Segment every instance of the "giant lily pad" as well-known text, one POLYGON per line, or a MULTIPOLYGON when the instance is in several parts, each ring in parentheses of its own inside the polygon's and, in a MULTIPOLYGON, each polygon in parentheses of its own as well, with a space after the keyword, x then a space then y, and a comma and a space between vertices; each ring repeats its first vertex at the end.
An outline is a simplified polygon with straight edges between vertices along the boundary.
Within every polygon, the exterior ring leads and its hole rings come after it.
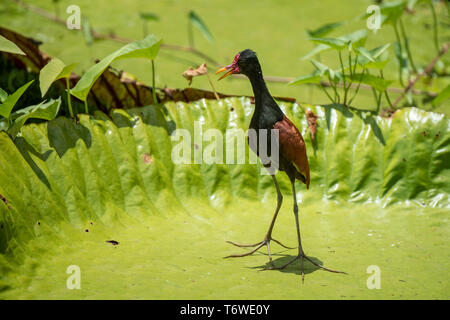
MULTIPOLYGON (((177 142, 169 137, 178 129, 196 130, 195 121, 203 125, 203 131, 212 128, 220 130, 247 128, 253 107, 248 99, 231 98, 218 101, 201 100, 192 104, 178 103, 115 111, 111 119, 100 113, 94 117, 81 114, 79 123, 61 117, 45 123, 25 125, 15 143, 4 133, 0 133, 0 285, 2 298, 45 299, 149 298, 156 299, 271 299, 448 298, 450 293, 445 275, 449 267, 449 243, 450 144, 449 121, 445 116, 413 109, 398 111, 389 119, 333 108, 281 103, 281 107, 302 132, 307 145, 312 173, 310 191, 298 185, 298 193, 303 244, 308 255, 329 267, 345 271, 348 275, 326 273, 305 262, 306 278, 302 286, 298 262, 282 271, 259 271, 269 261, 265 251, 246 258, 225 260, 224 256, 245 250, 227 245, 226 240, 252 243, 263 239, 275 206, 275 193, 270 177, 260 173, 261 166, 253 164, 173 164, 170 151, 177 142), (312 147, 305 114, 308 107, 318 116, 315 153, 312 147), (377 265, 381 271, 381 289, 369 289, 367 267, 377 265), (80 267, 81 289, 68 289, 66 285, 73 265, 80 267)), ((296 236, 289 182, 281 172, 278 177, 285 200, 274 230, 274 238, 295 247, 296 236)), ((273 244, 272 251, 276 266, 290 259, 297 252, 273 244)), ((192 140, 192 150, 203 147, 192 140)))

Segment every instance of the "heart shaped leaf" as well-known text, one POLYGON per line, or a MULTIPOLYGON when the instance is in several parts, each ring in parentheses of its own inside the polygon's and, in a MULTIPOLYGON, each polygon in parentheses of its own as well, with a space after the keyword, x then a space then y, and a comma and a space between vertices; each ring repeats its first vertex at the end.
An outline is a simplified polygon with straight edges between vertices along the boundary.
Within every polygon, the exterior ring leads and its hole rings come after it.
POLYGON ((59 79, 65 78, 69 77, 76 65, 75 63, 69 65, 65 65, 62 61, 57 58, 54 58, 42 68, 39 76, 40 88, 42 97, 44 97, 46 93, 50 87, 52 83, 59 79))
POLYGON ((162 40, 158 40, 154 35, 148 35, 145 39, 133 42, 124 46, 106 57, 86 71, 74 88, 71 89, 71 94, 83 101, 86 101, 88 93, 95 82, 98 78, 111 63, 118 60, 132 58, 141 58, 153 60, 156 58, 162 40))

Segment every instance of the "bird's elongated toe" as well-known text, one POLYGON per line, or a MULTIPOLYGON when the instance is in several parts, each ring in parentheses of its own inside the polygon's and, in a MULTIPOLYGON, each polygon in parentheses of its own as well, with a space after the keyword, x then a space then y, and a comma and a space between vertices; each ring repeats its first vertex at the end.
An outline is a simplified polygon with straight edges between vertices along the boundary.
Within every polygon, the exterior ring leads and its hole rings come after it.
POLYGON ((224 257, 227 258, 232 258, 243 257, 251 255, 258 251, 261 248, 265 245, 267 246, 268 253, 270 262, 272 263, 272 260, 270 248, 270 241, 274 241, 275 242, 281 246, 287 249, 296 249, 293 247, 289 247, 283 244, 279 241, 270 237, 266 237, 264 240, 257 243, 251 244, 240 244, 230 241, 226 241, 226 242, 238 247, 254 247, 256 248, 246 253, 240 254, 235 254, 224 257))

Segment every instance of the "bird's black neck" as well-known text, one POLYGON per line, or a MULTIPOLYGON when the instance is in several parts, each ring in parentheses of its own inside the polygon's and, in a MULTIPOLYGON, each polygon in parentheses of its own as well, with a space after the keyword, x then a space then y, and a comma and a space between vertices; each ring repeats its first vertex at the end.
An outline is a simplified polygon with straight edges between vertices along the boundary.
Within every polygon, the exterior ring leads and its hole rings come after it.
POLYGON ((253 90, 255 98, 255 110, 254 117, 259 115, 263 115, 266 121, 273 123, 279 121, 283 118, 283 114, 281 110, 271 95, 267 87, 262 74, 261 69, 247 76, 250 80, 253 90))
POLYGON ((257 108, 262 106, 264 102, 272 100, 273 102, 273 99, 268 90, 261 71, 260 70, 250 75, 249 76, 250 81, 252 86, 255 98, 255 104, 257 108))

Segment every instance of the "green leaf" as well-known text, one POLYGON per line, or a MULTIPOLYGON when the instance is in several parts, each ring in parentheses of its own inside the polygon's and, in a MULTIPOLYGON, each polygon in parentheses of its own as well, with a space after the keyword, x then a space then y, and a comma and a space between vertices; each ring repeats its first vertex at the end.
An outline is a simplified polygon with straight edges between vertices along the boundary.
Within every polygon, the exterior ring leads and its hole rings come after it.
POLYGON ((64 62, 63 62, 57 58, 53 58, 41 69, 39 77, 40 88, 42 96, 44 96, 50 86, 57 78, 65 67, 66 66, 64 62))
MULTIPOLYGON (((387 64, 389 61, 389 56, 387 52, 384 52, 375 62, 371 62, 369 61, 366 63, 360 63, 365 67, 363 68, 374 69, 384 69, 384 68, 387 64)), ((359 60, 358 58, 358 62, 359 64, 359 60)))
POLYGON ((332 80, 336 82, 336 83, 342 80, 343 78, 342 72, 339 70, 331 70, 334 72, 330 72, 330 76, 332 79, 332 80))
POLYGON ((346 49, 347 44, 346 42, 340 39, 334 38, 309 38, 309 40, 314 42, 317 43, 329 46, 330 47, 337 50, 343 50, 345 47, 346 49))
POLYGON ((323 52, 331 49, 328 45, 320 44, 319 44, 312 50, 300 59, 305 60, 310 59, 310 58, 319 54, 323 52))
POLYGON ((9 95, 6 99, 0 106, 0 115, 8 119, 10 116, 12 110, 17 102, 30 85, 35 81, 31 79, 31 81, 22 86, 17 90, 13 93, 9 95))
POLYGON ((324 75, 330 68, 326 65, 313 59, 310 59, 311 62, 315 68, 316 68, 320 75, 324 75))
POLYGON ((22 109, 15 113, 16 116, 11 128, 8 129, 8 134, 14 139, 17 135, 22 127, 28 119, 33 118, 47 120, 53 120, 58 114, 61 103, 61 97, 56 100, 52 99, 47 102, 41 102, 40 104, 32 106, 22 109))
POLYGON ((450 84, 445 88, 434 98, 432 102, 433 106, 437 106, 441 104, 445 101, 450 98, 450 84))
POLYGON ((407 3, 406 1, 402 0, 398 1, 390 2, 384 2, 384 3, 380 5, 380 12, 382 16, 382 25, 385 24, 395 24, 400 17, 401 17, 406 7, 407 3))
POLYGON ((59 75, 58 76, 56 80, 65 78, 69 78, 72 73, 74 69, 77 65, 77 63, 71 63, 73 64, 66 65, 59 75))
POLYGON ((346 42, 350 42, 352 46, 352 48, 357 48, 364 45, 367 39, 367 30, 365 29, 361 29, 349 34, 340 37, 338 38, 346 42))
POLYGON ((371 86, 377 90, 381 92, 384 92, 393 82, 392 80, 388 80, 372 75, 365 73, 364 74, 360 73, 355 73, 357 74, 354 74, 350 77, 346 75, 346 79, 347 78, 353 82, 360 82, 371 86))
MULTIPOLYGON (((350 43, 353 48, 356 48, 364 45, 367 38, 367 32, 364 28, 355 32, 336 38, 339 42, 339 46, 343 43, 340 41, 342 41, 346 44, 350 43)), ((302 60, 305 60, 320 53, 331 49, 331 46, 327 44, 321 43, 319 45, 314 48, 314 49, 304 56, 303 55, 302 60)))
POLYGON ((419 1, 417 0, 408 0, 407 5, 408 9, 412 10, 414 7, 419 1))
POLYGON ((124 46, 106 57, 86 71, 74 88, 71 89, 71 94, 83 101, 85 101, 91 88, 97 79, 112 62, 119 60, 131 58, 143 58, 152 60, 156 58, 162 40, 158 40, 154 35, 148 35, 145 39, 133 42, 124 46))
POLYGON ((358 64, 364 68, 368 68, 383 69, 388 62, 389 60, 389 54, 387 50, 387 49, 390 45, 390 43, 387 44, 376 48, 371 50, 369 50, 370 55, 374 61, 370 61, 368 58, 363 55, 358 56, 358 64))
POLYGON ((11 41, 0 35, 0 51, 16 54, 22 55, 26 55, 15 43, 11 41))
POLYGON ((66 66, 62 61, 56 58, 54 58, 41 69, 39 77, 40 87, 42 98, 46 94, 52 83, 59 79, 65 78, 69 77, 76 65, 76 63, 72 64, 66 66))
POLYGON ((295 79, 288 83, 288 85, 294 85, 312 83, 319 84, 321 80, 321 76, 317 74, 308 74, 310 75, 301 76, 295 79))
POLYGON ((342 79, 342 75, 341 71, 330 68, 324 64, 321 63, 313 59, 310 59, 311 62, 316 69, 319 76, 327 75, 333 82, 337 82, 342 79))
POLYGON ((387 49, 388 48, 390 47, 390 43, 388 43, 384 45, 371 50, 370 51, 371 54, 374 59, 377 59, 381 57, 383 53, 385 53, 387 49))
POLYGON ((149 12, 140 12, 140 17, 142 20, 151 21, 159 21, 159 16, 153 13, 149 12))
POLYGON ((375 60, 371 52, 367 49, 363 47, 359 47, 354 49, 354 51, 358 54, 359 54, 364 57, 369 61, 371 62, 375 62, 375 60))
POLYGON ((2 89, 0 87, 0 103, 2 103, 6 100, 8 96, 7 92, 6 92, 2 89))
POLYGON ((209 42, 214 43, 214 39, 212 35, 209 31, 205 24, 202 20, 194 11, 190 11, 189 14, 189 19, 190 23, 196 27, 198 29, 199 29, 204 36, 209 42))
POLYGON ((337 28, 345 24, 345 22, 339 22, 335 23, 331 23, 325 24, 314 30, 308 30, 306 31, 308 36, 311 38, 319 38, 324 36, 328 34, 337 28))

